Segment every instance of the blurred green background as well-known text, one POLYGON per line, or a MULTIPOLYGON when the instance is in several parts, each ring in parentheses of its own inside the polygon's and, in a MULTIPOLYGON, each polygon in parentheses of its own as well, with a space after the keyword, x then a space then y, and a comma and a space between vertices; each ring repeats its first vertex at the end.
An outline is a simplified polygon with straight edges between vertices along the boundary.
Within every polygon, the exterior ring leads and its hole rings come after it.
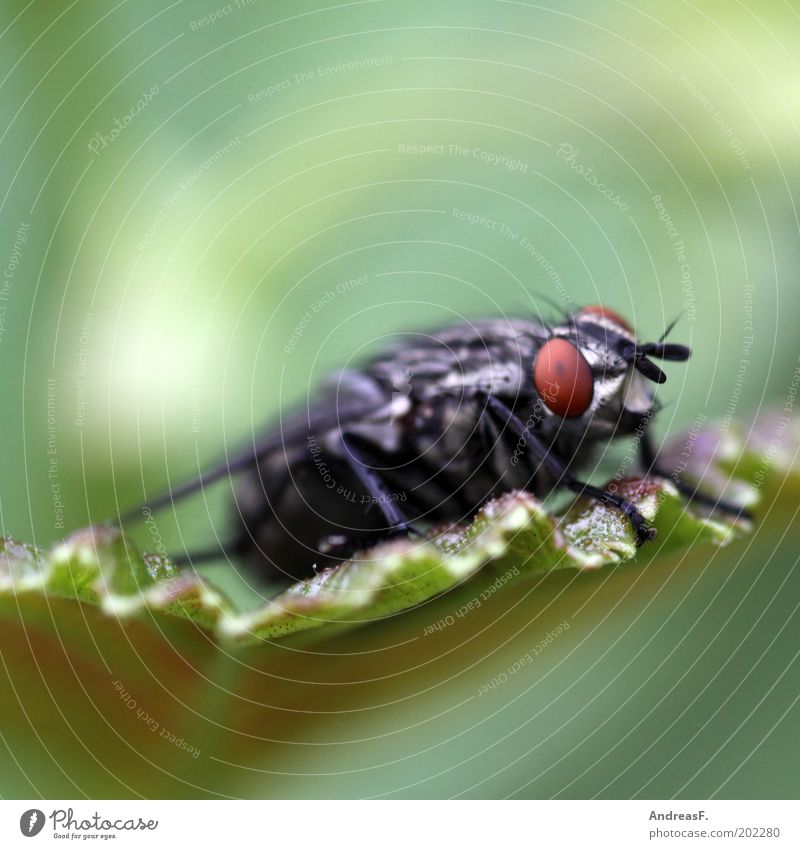
MULTIPOLYGON (((673 338, 694 348, 689 366, 670 366, 657 428, 661 436, 708 418, 746 418, 766 403, 783 404, 798 361, 800 14, 786 2, 618 3, 431 2, 376 0, 330 5, 305 2, 4 3, 0 20, 0 283, 0 368, 3 451, 0 514, 4 532, 46 546, 74 528, 115 515, 235 448, 279 410, 313 395, 316 380, 397 333, 487 314, 553 315, 539 292, 560 304, 604 302, 626 315, 649 340, 681 313, 673 338)), ((132 652, 89 638, 76 661, 57 641, 34 643, 39 671, 8 686, 0 790, 4 796, 146 795, 364 796, 790 796, 798 794, 798 714, 796 529, 780 527, 722 555, 709 550, 667 565, 553 579, 500 597, 462 628, 420 646, 424 623, 448 612, 448 602, 315 648, 279 647, 233 660, 211 645, 168 666, 157 644, 132 652), (107 650, 168 718, 160 720, 203 750, 198 760, 113 718, 120 707, 104 670, 87 691, 81 669, 100 666, 107 650), (565 618, 574 626, 535 664, 491 696, 474 698, 480 684, 499 674, 565 618), (46 687, 48 665, 62 670, 75 660, 60 689, 46 687)), ((225 536, 230 488, 225 485, 158 525, 170 551, 225 536)), ((208 572, 244 601, 256 594, 222 563, 208 572)), ((115 626, 89 617, 72 625, 103 635, 115 626)), ((2 651, 15 655, 19 632, 4 625, 2 651)), ((185 633, 166 642, 177 658, 185 633)))

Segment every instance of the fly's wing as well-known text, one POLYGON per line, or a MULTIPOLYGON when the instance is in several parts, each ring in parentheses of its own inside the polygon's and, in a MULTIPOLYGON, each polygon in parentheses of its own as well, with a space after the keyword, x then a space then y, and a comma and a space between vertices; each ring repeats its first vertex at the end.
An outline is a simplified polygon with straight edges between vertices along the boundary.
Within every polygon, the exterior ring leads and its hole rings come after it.
POLYGON ((522 319, 498 318, 469 321, 429 333, 420 333, 400 342, 377 357, 363 370, 346 370, 330 376, 320 387, 319 399, 273 424, 239 451, 228 456, 195 478, 177 486, 121 516, 122 520, 138 517, 144 509, 156 510, 226 478, 254 468, 264 457, 273 452, 288 452, 300 448, 310 434, 358 426, 379 431, 379 435, 369 434, 380 443, 394 434, 384 426, 409 400, 410 395, 421 396, 459 390, 462 385, 481 386, 493 391, 520 386, 523 355, 548 336, 548 330, 536 321, 522 319), (449 387, 447 377, 460 374, 464 363, 476 358, 476 368, 462 380, 455 380, 449 387))
POLYGON ((230 454, 196 477, 173 487, 120 516, 122 521, 140 516, 143 511, 155 511, 224 479, 253 469, 263 457, 274 452, 287 452, 304 444, 309 434, 340 428, 370 416, 384 399, 373 381, 371 387, 362 374, 357 372, 343 372, 328 379, 322 391, 320 400, 303 410, 298 410, 254 436, 250 444, 230 454))

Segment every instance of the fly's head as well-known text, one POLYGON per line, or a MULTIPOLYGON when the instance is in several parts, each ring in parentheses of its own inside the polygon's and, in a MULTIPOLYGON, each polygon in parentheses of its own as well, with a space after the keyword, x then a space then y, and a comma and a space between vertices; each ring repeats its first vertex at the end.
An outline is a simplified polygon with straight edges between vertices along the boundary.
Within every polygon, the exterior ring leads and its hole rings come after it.
POLYGON ((549 414, 559 420, 559 425, 600 437, 630 434, 653 414, 654 385, 665 382, 666 376, 651 358, 673 361, 686 361, 691 353, 686 346, 662 342, 640 343, 632 327, 614 311, 598 306, 590 306, 577 311, 564 323, 553 328, 550 336, 537 351, 533 366, 533 382, 540 399, 549 414))

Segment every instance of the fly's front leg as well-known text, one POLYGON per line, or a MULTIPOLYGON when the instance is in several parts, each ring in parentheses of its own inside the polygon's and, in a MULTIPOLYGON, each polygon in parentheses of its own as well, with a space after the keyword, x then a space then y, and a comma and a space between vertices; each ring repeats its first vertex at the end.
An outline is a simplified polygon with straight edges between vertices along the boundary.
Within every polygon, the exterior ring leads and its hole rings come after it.
POLYGON ((568 475, 568 471, 563 462, 551 454, 547 445, 542 442, 505 403, 494 396, 485 396, 486 413, 492 418, 496 433, 496 426, 505 427, 524 445, 526 452, 531 460, 545 468, 561 482, 564 477, 568 475))
POLYGON ((531 459, 545 467, 556 479, 556 485, 565 487, 576 494, 588 496, 616 508, 629 519, 636 535, 637 546, 655 538, 656 532, 637 508, 632 503, 617 495, 589 484, 578 481, 563 462, 556 456, 551 453, 547 445, 533 432, 505 404, 495 397, 487 396, 486 401, 487 410, 502 421, 505 426, 522 441, 531 459))
POLYGON ((656 529, 649 524, 641 512, 637 509, 635 505, 620 496, 587 483, 583 483, 573 479, 568 479, 563 484, 574 493, 590 497, 615 508, 624 514, 629 520, 634 530, 636 537, 636 545, 640 546, 656 537, 656 529))
POLYGON ((741 506, 708 495, 698 491, 696 486, 680 479, 677 474, 669 472, 659 465, 657 453, 654 447, 651 434, 645 430, 640 439, 640 450, 641 460, 646 473, 670 480, 679 492, 684 495, 691 501, 706 505, 713 509, 718 510, 748 519, 753 519, 752 514, 741 506))

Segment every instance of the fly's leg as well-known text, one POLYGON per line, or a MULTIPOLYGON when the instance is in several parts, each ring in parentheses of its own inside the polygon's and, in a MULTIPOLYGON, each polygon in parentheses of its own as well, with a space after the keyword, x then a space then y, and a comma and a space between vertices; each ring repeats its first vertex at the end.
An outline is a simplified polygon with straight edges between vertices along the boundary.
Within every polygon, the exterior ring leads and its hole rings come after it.
POLYGON ((173 555, 170 559, 177 566, 195 566, 200 564, 229 558, 231 554, 236 552, 237 544, 235 541, 227 545, 223 544, 205 549, 173 555))
POLYGON ((553 475, 559 479, 559 484, 564 484, 564 479, 570 476, 565 464, 550 452, 548 446, 539 439, 507 405, 494 396, 485 396, 486 406, 489 415, 502 427, 507 427, 514 436, 524 445, 531 460, 537 465, 543 466, 553 475))
POLYGON ((408 535, 423 536, 422 532, 410 521, 397 504, 386 482, 381 476, 369 463, 366 453, 359 445, 356 437, 342 434, 342 443, 345 453, 345 460, 350 468, 369 495, 377 505, 389 525, 385 536, 399 536, 408 535))
POLYGON ((569 490, 577 494, 585 495, 617 509, 629 519, 636 535, 636 545, 640 546, 656 537, 656 529, 650 525, 638 509, 630 502, 620 496, 587 483, 583 483, 568 477, 564 484, 569 490))
POLYGON ((577 480, 562 461, 551 453, 547 445, 533 432, 500 400, 492 396, 487 396, 486 401, 487 409, 505 424, 524 444, 532 460, 540 464, 556 477, 556 485, 564 487, 577 494, 587 495, 619 510, 628 518, 635 532, 637 546, 655 538, 656 532, 637 508, 630 502, 615 494, 586 483, 577 480))
POLYGON ((646 472, 655 476, 670 480, 681 494, 685 495, 689 500, 732 515, 750 520, 754 519, 752 513, 739 505, 715 498, 699 491, 696 486, 680 479, 675 475, 660 467, 651 434, 646 431, 642 434, 640 441, 640 448, 641 460, 646 472))

